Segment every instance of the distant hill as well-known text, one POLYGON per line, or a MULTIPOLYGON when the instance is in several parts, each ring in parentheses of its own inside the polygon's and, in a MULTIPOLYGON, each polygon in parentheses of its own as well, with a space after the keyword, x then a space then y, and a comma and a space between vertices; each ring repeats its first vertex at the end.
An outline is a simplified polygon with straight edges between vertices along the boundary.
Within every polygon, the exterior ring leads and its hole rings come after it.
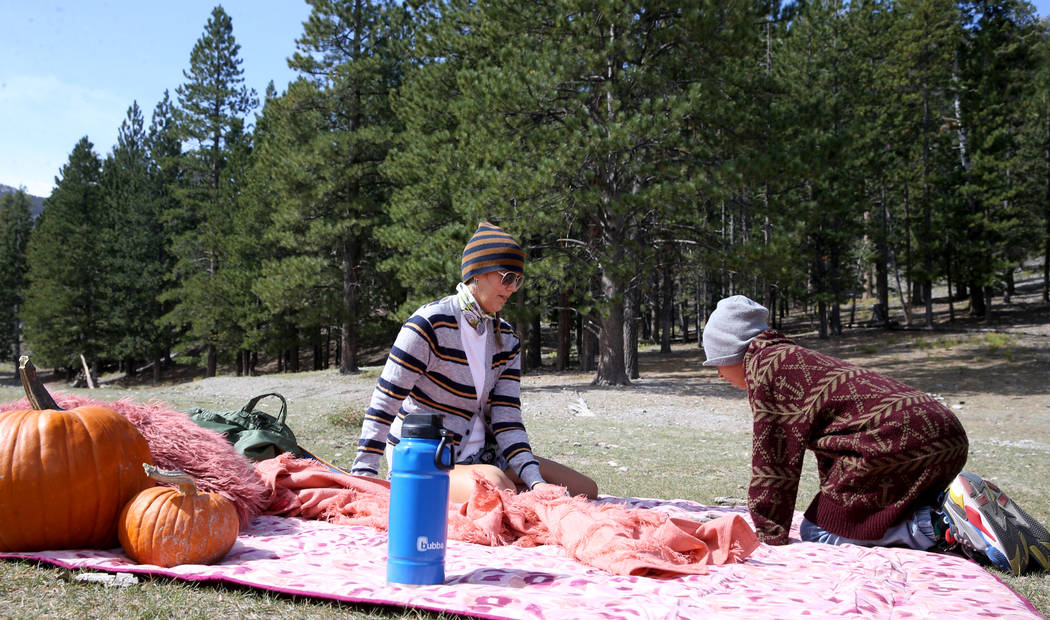
MULTIPOLYGON (((43 208, 44 197, 29 195, 31 202, 31 214, 34 219, 39 215, 43 208)), ((0 195, 17 192, 18 188, 11 187, 4 184, 0 183, 0 195)))

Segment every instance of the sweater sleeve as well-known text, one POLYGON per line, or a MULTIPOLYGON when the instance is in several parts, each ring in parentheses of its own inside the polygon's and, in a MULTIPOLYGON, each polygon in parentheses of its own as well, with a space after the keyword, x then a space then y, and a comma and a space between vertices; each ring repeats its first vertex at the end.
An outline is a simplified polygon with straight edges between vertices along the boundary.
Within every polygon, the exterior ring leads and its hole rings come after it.
POLYGON ((432 350, 426 339, 425 319, 413 315, 402 327, 389 354, 382 372, 374 389, 363 423, 356 454, 351 470, 352 474, 374 477, 378 475, 391 426, 402 404, 426 369, 431 359, 432 350))
POLYGON ((508 326, 503 332, 504 338, 513 342, 511 347, 498 353, 501 359, 493 360, 494 365, 505 365, 489 395, 489 403, 491 419, 491 430, 497 442, 497 446, 512 471, 514 471, 529 489, 536 483, 544 482, 539 466, 532 452, 527 433, 523 424, 520 401, 520 363, 520 342, 508 326))
POLYGON ((748 382, 748 393, 754 419, 753 427, 752 469, 748 495, 748 506, 760 540, 771 545, 787 544, 813 415, 793 396, 805 386, 801 377, 794 377, 777 367, 784 356, 767 351, 749 358, 745 365, 748 382))

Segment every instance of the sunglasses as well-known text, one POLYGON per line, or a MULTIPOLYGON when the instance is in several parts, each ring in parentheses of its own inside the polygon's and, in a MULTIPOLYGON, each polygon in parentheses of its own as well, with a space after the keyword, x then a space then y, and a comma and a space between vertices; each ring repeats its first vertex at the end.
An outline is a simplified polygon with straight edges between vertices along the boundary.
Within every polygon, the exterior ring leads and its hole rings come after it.
POLYGON ((499 271, 495 272, 501 277, 501 283, 504 287, 519 289, 524 279, 523 275, 515 272, 507 271, 499 271))

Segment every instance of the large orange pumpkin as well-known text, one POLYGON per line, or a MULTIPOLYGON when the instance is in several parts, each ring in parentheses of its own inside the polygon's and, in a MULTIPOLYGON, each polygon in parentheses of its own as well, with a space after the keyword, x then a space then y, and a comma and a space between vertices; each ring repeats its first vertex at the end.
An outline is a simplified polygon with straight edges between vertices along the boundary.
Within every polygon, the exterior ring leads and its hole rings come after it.
POLYGON ((27 357, 22 356, 19 369, 32 409, 0 413, 0 550, 7 551, 77 548, 109 548, 117 545, 117 519, 123 507, 132 496, 153 484, 142 470, 141 462, 152 462, 147 441, 125 417, 105 407, 90 406, 61 410, 44 388, 27 357))
POLYGON ((192 477, 182 472, 161 470, 144 463, 145 472, 154 480, 177 484, 178 488, 159 486, 143 490, 124 506, 119 520, 118 535, 122 548, 130 558, 140 563, 168 567, 183 564, 210 564, 222 558, 230 549, 236 540, 240 523, 234 504, 217 493, 198 494, 192 477))

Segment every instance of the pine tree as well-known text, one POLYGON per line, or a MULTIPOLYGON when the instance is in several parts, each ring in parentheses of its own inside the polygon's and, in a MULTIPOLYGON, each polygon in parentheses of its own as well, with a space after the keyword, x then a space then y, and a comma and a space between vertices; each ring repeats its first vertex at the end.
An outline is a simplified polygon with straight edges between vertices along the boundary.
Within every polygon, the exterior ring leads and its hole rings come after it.
POLYGON ((453 205, 453 196, 465 181, 467 166, 457 153, 459 116, 456 107, 463 96, 457 77, 461 70, 474 63, 483 53, 459 24, 472 3, 468 0, 454 0, 447 2, 421 3, 415 7, 411 22, 416 28, 406 53, 404 85, 392 99, 391 105, 402 127, 396 138, 396 148, 392 149, 382 167, 383 176, 392 184, 388 221, 378 227, 377 238, 393 251, 382 265, 408 292, 396 315, 403 320, 422 304, 450 293, 452 283, 459 281, 460 269, 458 253, 474 230, 476 216, 459 212, 453 205))
POLYGON ((953 137, 944 120, 951 117, 954 92, 953 63, 962 35, 954 0, 907 0, 895 6, 895 40, 884 70, 892 76, 894 99, 885 106, 895 111, 894 134, 897 138, 902 165, 897 167, 899 183, 908 187, 907 197, 915 202, 913 234, 916 260, 910 275, 920 284, 925 328, 933 329, 932 282, 944 273, 944 262, 937 259, 948 251, 946 235, 936 234, 950 224, 951 202, 945 199, 952 193, 948 188, 958 164, 953 151, 953 137))
POLYGON ((148 315, 152 318, 151 330, 153 347, 150 359, 153 364, 153 382, 159 383, 163 366, 178 339, 178 330, 164 319, 174 307, 174 301, 163 299, 172 285, 170 276, 174 269, 175 258, 170 249, 174 239, 180 238, 188 232, 187 223, 175 216, 181 213, 176 195, 183 177, 181 140, 174 107, 171 102, 169 94, 167 90, 154 109, 146 139, 149 158, 150 211, 154 214, 148 241, 152 254, 148 259, 148 267, 142 271, 142 286, 153 295, 148 315))
POLYGON ((31 200, 22 187, 18 191, 0 196, 0 360, 17 360, 21 353, 21 314, 25 294, 27 265, 26 252, 33 224, 31 212, 31 200))
POLYGON ((95 250, 102 202, 99 186, 101 163, 88 138, 84 137, 75 146, 56 180, 56 185, 37 220, 35 229, 27 248, 28 282, 23 319, 27 345, 38 366, 60 367, 70 371, 79 365, 79 355, 94 361, 103 347, 100 337, 105 308, 100 305, 98 294, 101 267, 95 250))
POLYGON ((900 164, 915 140, 902 141, 897 137, 906 131, 901 126, 912 127, 908 97, 902 96, 902 74, 907 68, 906 64, 895 62, 904 12, 893 10, 893 3, 882 0, 851 3, 852 21, 857 29, 853 41, 861 48, 859 61, 854 67, 854 82, 860 86, 856 99, 856 139, 852 142, 851 155, 858 173, 864 180, 863 207, 864 235, 860 252, 860 267, 869 293, 873 293, 877 303, 872 309, 871 319, 887 329, 892 326, 888 311, 890 300, 890 273, 896 265, 898 235, 893 225, 901 192, 894 191, 902 184, 913 166, 900 164))
POLYGON ((253 149, 253 136, 245 131, 241 122, 235 122, 228 136, 229 153, 225 167, 226 181, 222 185, 224 202, 232 206, 224 236, 217 240, 223 260, 212 282, 216 297, 212 305, 222 319, 223 343, 237 361, 237 375, 252 372, 247 360, 251 352, 248 348, 250 331, 255 327, 260 301, 253 291, 254 283, 264 279, 262 260, 269 257, 265 244, 260 243, 266 220, 251 201, 251 172, 253 149))
POLYGON ((793 171, 798 173, 795 188, 785 199, 788 208, 782 209, 774 224, 777 233, 788 232, 798 245, 812 286, 810 297, 817 307, 819 336, 824 338, 843 329, 839 308, 855 285, 854 252, 861 235, 863 179, 855 173, 850 145, 861 121, 856 111, 859 101, 854 77, 858 71, 859 61, 851 13, 837 0, 803 5, 795 16, 778 58, 779 82, 786 90, 780 104, 790 108, 793 121, 783 137, 793 171))
POLYGON ((285 95, 268 103, 266 114, 270 134, 255 165, 271 169, 276 189, 269 238, 284 249, 283 255, 267 266, 270 277, 259 281, 255 289, 272 313, 291 318, 298 326, 315 334, 335 323, 340 333, 340 372, 356 372, 360 332, 397 289, 385 285, 375 267, 385 256, 373 242, 375 228, 384 221, 390 184, 378 173, 398 128, 388 97, 399 81, 399 44, 405 28, 404 8, 392 3, 376 4, 362 0, 339 2, 317 0, 297 44, 299 50, 289 64, 307 77, 292 84, 285 95))
POLYGON ((141 360, 154 361, 171 342, 155 324, 164 312, 156 297, 163 291, 163 278, 171 267, 171 261, 167 259, 159 196, 163 194, 151 174, 152 164, 148 136, 141 111, 136 103, 131 106, 118 132, 117 144, 103 163, 101 182, 104 209, 99 224, 100 299, 107 309, 102 326, 106 358, 121 361, 128 374, 133 374, 141 360))
POLYGON ((243 138, 243 119, 257 104, 255 92, 244 87, 239 49, 232 32, 232 21, 220 5, 213 9, 202 35, 192 50, 189 70, 183 73, 187 81, 176 89, 179 105, 177 112, 180 136, 191 147, 183 155, 177 206, 166 217, 179 222, 185 232, 174 240, 173 250, 177 260, 174 273, 177 288, 166 293, 163 299, 175 303, 165 320, 173 326, 185 326, 184 340, 187 345, 201 347, 205 351, 207 376, 215 376, 220 344, 237 351, 241 344, 235 332, 231 333, 224 290, 214 281, 225 261, 223 242, 236 215, 237 204, 231 198, 238 180, 234 178, 228 164, 234 141, 243 138))
MULTIPOLYGON (((671 221, 718 175, 705 176, 699 167, 707 153, 695 140, 716 142, 728 108, 724 88, 730 58, 749 51, 754 38, 750 11, 740 5, 721 7, 669 4, 640 7, 623 3, 560 2, 543 5, 497 2, 474 6, 458 2, 439 6, 432 29, 417 39, 439 38, 453 53, 424 57, 405 90, 412 93, 404 150, 421 160, 428 142, 442 150, 428 160, 425 174, 406 171, 407 158, 396 161, 397 173, 409 178, 437 174, 452 184, 435 194, 440 217, 419 208, 397 228, 412 228, 444 245, 447 258, 442 261, 432 242, 411 249, 414 256, 454 273, 455 254, 479 219, 489 219, 505 225, 529 246, 530 289, 542 292, 529 303, 543 312, 542 297, 556 298, 562 287, 570 290, 588 328, 598 332, 597 384, 628 384, 624 335, 625 303, 655 263, 671 221), (450 112, 452 128, 434 127, 436 138, 415 129, 428 124, 416 116, 445 105, 450 112), (435 66, 452 58, 450 70, 435 66), (716 129, 701 128, 709 120, 716 129)), ((423 182, 412 191, 399 191, 396 200, 424 207, 423 182)))
POLYGON ((993 284, 1020 259, 1016 251, 1034 244, 1032 222, 1025 222, 1026 210, 1020 195, 1024 186, 1018 172, 1025 167, 1019 142, 1026 101, 1029 97, 1034 68, 1033 55, 1037 41, 1035 20, 1028 3, 1016 0, 980 1, 960 3, 965 12, 966 40, 959 56, 959 151, 965 176, 965 185, 961 190, 967 199, 964 217, 968 235, 961 267, 971 295, 971 314, 990 319, 993 284))
POLYGON ((1041 25, 1035 48, 1038 69, 1035 78, 1035 87, 1029 102, 1030 115, 1026 133, 1027 156, 1023 159, 1032 163, 1031 177, 1034 197, 1038 197, 1033 208, 1042 225, 1038 228, 1043 231, 1043 239, 1040 245, 1043 256, 1042 279, 1042 299, 1044 303, 1050 303, 1050 33, 1044 20, 1041 25))

